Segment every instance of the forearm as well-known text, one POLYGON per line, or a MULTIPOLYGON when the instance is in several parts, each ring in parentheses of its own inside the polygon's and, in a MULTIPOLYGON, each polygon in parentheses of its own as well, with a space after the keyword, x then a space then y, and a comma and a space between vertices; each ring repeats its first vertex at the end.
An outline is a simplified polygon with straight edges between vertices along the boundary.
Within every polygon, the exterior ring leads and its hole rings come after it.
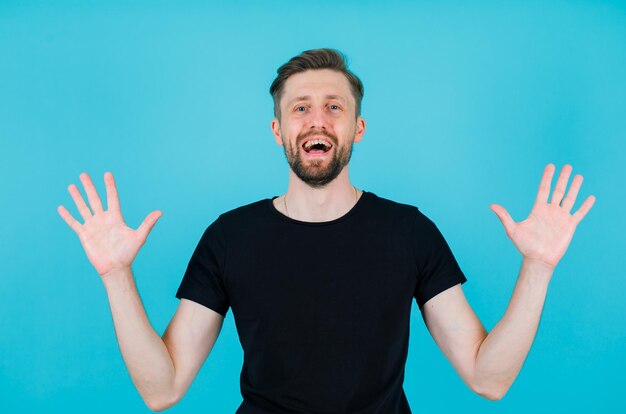
POLYGON ((477 355, 474 378, 476 388, 497 399, 501 398, 509 388, 519 373, 536 335, 553 269, 541 263, 530 260, 524 259, 517 282, 505 314, 481 344, 477 355))
POLYGON ((131 268, 123 269, 104 276, 103 280, 107 293, 118 342, 124 360, 133 382, 146 404, 152 409, 165 409, 175 401, 174 388, 175 369, 170 355, 164 342, 152 327, 148 319, 137 290, 131 268))

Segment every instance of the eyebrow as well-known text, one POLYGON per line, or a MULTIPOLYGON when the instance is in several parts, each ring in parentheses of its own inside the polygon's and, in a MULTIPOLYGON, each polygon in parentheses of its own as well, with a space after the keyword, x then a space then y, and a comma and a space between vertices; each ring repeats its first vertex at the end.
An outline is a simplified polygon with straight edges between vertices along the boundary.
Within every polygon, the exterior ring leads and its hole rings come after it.
MULTIPOLYGON (((311 96, 306 95, 308 96, 302 96, 296 97, 288 102, 288 106, 298 101, 306 101, 311 99, 311 96)), ((344 98, 338 95, 327 95, 323 98, 328 99, 336 99, 341 101, 345 103, 346 102, 344 98)))

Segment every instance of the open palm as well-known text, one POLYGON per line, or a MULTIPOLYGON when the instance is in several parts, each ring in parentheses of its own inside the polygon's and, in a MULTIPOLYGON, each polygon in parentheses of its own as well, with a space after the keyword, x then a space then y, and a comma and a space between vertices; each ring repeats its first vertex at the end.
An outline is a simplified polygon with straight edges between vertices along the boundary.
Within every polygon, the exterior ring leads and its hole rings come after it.
POLYGON ((563 198, 568 180, 572 171, 571 165, 566 164, 561 171, 550 202, 548 200, 555 168, 554 164, 548 164, 545 168, 534 205, 528 217, 523 221, 516 223, 502 206, 495 204, 490 206, 505 227, 506 233, 525 258, 538 260, 554 268, 565 253, 570 243, 577 226, 594 204, 595 196, 589 196, 574 214, 570 214, 583 180, 582 175, 575 175, 566 197, 563 198))
POLYGON ((138 229, 134 230, 126 225, 121 214, 119 199, 113 176, 110 172, 104 174, 107 196, 107 204, 108 210, 104 211, 101 201, 89 176, 85 173, 80 174, 80 179, 87 194, 91 210, 86 204, 77 187, 72 183, 68 188, 80 214, 84 220, 84 224, 80 224, 68 211, 64 206, 59 206, 57 210, 66 223, 76 232, 86 253, 88 258, 98 273, 103 277, 112 270, 126 267, 130 267, 139 250, 144 244, 149 233, 162 213, 157 210, 150 213, 144 220, 138 229))

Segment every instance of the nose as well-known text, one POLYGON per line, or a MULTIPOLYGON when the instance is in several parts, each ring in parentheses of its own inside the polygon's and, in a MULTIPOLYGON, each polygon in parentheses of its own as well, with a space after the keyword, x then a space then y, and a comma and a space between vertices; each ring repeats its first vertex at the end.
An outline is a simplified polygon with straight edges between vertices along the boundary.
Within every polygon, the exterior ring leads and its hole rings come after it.
POLYGON ((312 107, 309 112, 308 123, 308 129, 322 129, 326 130, 328 125, 328 121, 327 116, 323 108, 312 107))

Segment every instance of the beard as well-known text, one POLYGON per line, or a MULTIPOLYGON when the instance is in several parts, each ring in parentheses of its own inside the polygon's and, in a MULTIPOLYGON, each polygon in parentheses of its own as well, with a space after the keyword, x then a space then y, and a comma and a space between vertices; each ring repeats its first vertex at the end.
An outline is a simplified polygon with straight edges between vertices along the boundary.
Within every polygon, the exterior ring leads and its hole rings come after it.
POLYGON ((338 145, 338 139, 331 133, 313 131, 299 135, 296 140, 296 146, 288 145, 283 136, 284 147, 284 151, 288 164, 295 175, 312 188, 322 188, 334 180, 349 162, 352 154, 352 148, 353 144, 351 141, 340 147, 338 145), (322 135, 330 139, 333 145, 333 154, 331 160, 321 159, 314 159, 309 161, 305 164, 302 158, 300 150, 302 140, 313 135, 322 135))

